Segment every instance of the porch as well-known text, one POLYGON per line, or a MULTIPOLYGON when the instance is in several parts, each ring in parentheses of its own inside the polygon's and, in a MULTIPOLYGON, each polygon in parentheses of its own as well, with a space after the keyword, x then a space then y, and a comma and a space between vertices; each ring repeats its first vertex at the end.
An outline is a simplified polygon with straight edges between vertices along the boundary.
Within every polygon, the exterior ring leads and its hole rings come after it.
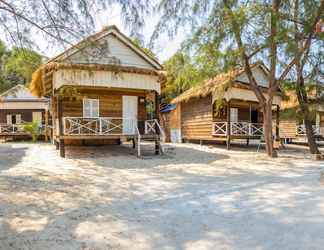
POLYGON ((213 126, 212 135, 215 136, 221 136, 219 137, 227 136, 229 133, 231 136, 248 137, 252 137, 259 138, 264 135, 263 134, 263 124, 261 123, 240 122, 230 122, 228 127, 228 122, 213 122, 213 126), (227 130, 230 129, 230 131, 227 130))
POLYGON ((98 138, 102 138, 102 136, 118 136, 128 136, 151 135, 155 135, 159 134, 163 135, 163 131, 157 119, 153 119, 149 120, 139 121, 136 119, 117 117, 63 117, 63 136, 67 136, 71 137, 76 136, 98 136, 98 138))
MULTIPOLYGON (((301 124, 296 126, 296 135, 299 136, 306 136, 306 129, 304 124, 301 124)), ((316 125, 313 125, 313 132, 315 136, 319 136, 324 135, 324 128, 316 125)))
MULTIPOLYGON (((262 109, 261 111, 259 107, 259 103, 250 101, 239 100, 233 99, 235 100, 225 101, 224 99, 224 105, 221 109, 217 110, 216 103, 213 104, 213 114, 212 129, 211 133, 213 138, 218 139, 226 140, 228 150, 230 147, 231 140, 236 139, 246 139, 249 145, 249 139, 261 139, 264 135, 263 121, 264 119, 262 109)), ((272 129, 275 139, 279 141, 279 115, 280 109, 278 104, 274 104, 272 110, 273 122, 272 129)))
POLYGON ((118 117, 62 117, 62 122, 60 126, 58 119, 57 124, 58 127, 62 126, 62 133, 56 135, 56 143, 57 147, 61 152, 61 156, 65 157, 65 151, 64 140, 112 140, 116 139, 120 141, 125 140, 131 140, 133 143, 133 147, 140 158, 141 154, 141 143, 144 141, 153 141, 155 145, 155 153, 158 154, 163 150, 159 140, 164 141, 165 136, 164 132, 159 123, 158 119, 142 120, 118 117))

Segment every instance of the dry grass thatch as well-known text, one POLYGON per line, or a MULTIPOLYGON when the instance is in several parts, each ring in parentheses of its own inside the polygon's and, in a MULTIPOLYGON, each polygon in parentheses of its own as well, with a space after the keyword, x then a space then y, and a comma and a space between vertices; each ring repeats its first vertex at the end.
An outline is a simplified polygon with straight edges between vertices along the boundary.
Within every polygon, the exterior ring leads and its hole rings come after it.
POLYGON ((43 89, 42 72, 42 67, 44 66, 40 66, 32 75, 32 79, 30 85, 29 83, 29 88, 31 92, 34 96, 40 97, 43 96, 43 89))
POLYGON ((201 98, 205 97, 210 94, 219 95, 223 95, 226 90, 234 83, 236 77, 240 74, 244 72, 244 70, 242 69, 235 69, 229 72, 219 74, 212 78, 207 80, 201 85, 200 86, 194 87, 186 91, 171 101, 173 104, 181 102, 185 102, 192 98, 201 98))
MULTIPOLYGON (((285 92, 285 97, 286 97, 281 103, 281 110, 290 109, 298 108, 299 106, 299 104, 295 90, 290 90, 285 92)), ((307 91, 309 105, 324 105, 323 101, 319 97, 318 99, 316 89, 312 89, 307 91)))

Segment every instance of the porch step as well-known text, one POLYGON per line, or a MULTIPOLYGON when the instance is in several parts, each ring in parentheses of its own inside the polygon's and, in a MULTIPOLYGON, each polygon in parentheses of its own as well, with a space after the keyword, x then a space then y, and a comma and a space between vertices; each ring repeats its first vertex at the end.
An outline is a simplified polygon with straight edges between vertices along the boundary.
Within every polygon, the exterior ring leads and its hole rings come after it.
MULTIPOLYGON (((135 143, 135 147, 138 157, 142 157, 143 155, 143 151, 141 148, 141 142, 150 142, 153 144, 154 150, 155 155, 163 155, 164 153, 163 148, 161 144, 160 137, 159 135, 146 135, 142 136, 141 134, 140 142, 136 136, 134 139, 135 143)), ((145 151, 147 151, 146 149, 145 151)))

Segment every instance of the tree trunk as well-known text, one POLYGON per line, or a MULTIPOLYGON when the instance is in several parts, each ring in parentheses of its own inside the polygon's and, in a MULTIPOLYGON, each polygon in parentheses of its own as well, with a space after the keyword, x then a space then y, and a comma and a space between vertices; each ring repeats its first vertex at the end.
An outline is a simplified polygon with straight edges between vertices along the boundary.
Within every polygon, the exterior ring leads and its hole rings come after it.
POLYGON ((266 152, 269 157, 277 157, 277 153, 273 148, 273 140, 272 121, 272 101, 270 102, 268 101, 263 109, 263 119, 264 119, 263 123, 264 135, 266 152))
POLYGON ((309 149, 311 154, 320 154, 320 152, 316 143, 314 134, 312 126, 312 120, 311 122, 310 112, 307 105, 308 100, 307 95, 307 93, 305 89, 304 82, 302 77, 299 77, 299 78, 296 83, 297 84, 296 89, 297 98, 301 109, 301 112, 303 116, 304 123, 306 131, 307 141, 308 141, 309 149))
POLYGON ((306 134, 308 142, 309 148, 311 154, 320 154, 320 152, 316 143, 316 142, 312 126, 312 124, 311 120, 307 119, 304 119, 305 128, 306 130, 306 134))

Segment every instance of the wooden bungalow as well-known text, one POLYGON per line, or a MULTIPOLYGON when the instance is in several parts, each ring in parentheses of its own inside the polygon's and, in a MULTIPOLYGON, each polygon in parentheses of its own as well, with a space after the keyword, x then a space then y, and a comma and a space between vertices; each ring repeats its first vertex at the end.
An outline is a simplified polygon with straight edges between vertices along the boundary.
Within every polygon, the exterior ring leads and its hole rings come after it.
POLYGON ((93 144, 120 143, 125 140, 133 140, 133 147, 137 147, 137 153, 141 156, 140 140, 151 140, 155 142, 155 152, 159 154, 161 150, 159 141, 163 131, 159 125, 158 116, 160 85, 164 78, 161 65, 158 61, 137 46, 114 26, 110 26, 97 33, 83 40, 41 66, 33 75, 33 80, 30 87, 33 94, 51 98, 51 110, 54 122, 54 139, 61 156, 65 157, 65 145, 74 144, 93 144))
MULTIPOLYGON (((281 104, 281 112, 282 126, 280 126, 280 131, 284 134, 285 138, 292 140, 295 139, 305 139, 306 135, 306 131, 302 117, 299 114, 299 105, 295 91, 290 90, 285 93, 286 97, 281 104)), ((312 118, 313 128, 314 134, 317 139, 324 139, 324 105, 321 99, 321 93, 317 88, 313 88, 308 91, 308 95, 309 103, 312 114, 313 120, 312 118)))
POLYGON ((29 137, 29 134, 23 130, 23 124, 31 122, 38 122, 40 126, 45 123, 48 118, 48 99, 44 98, 38 98, 32 95, 28 88, 23 85, 19 84, 1 94, 0 95, 0 137, 5 139, 8 138, 18 139, 19 138, 25 138, 29 137))
MULTIPOLYGON (((218 75, 204 82, 201 86, 192 88, 175 98, 171 103, 176 105, 176 109, 171 112, 170 123, 170 130, 174 141, 198 140, 199 141, 226 141, 229 149, 231 140, 238 139, 246 139, 247 143, 252 139, 260 139, 263 135, 263 116, 257 99, 254 93, 249 86, 248 79, 243 69, 236 69, 230 72, 218 75)), ((255 78, 261 88, 265 92, 268 87, 268 69, 261 63, 253 65, 252 71, 255 78)), ((273 110, 277 128, 279 124, 279 107, 282 97, 279 89, 273 99, 273 110)), ((275 129, 277 138, 279 138, 278 129, 275 129)))

